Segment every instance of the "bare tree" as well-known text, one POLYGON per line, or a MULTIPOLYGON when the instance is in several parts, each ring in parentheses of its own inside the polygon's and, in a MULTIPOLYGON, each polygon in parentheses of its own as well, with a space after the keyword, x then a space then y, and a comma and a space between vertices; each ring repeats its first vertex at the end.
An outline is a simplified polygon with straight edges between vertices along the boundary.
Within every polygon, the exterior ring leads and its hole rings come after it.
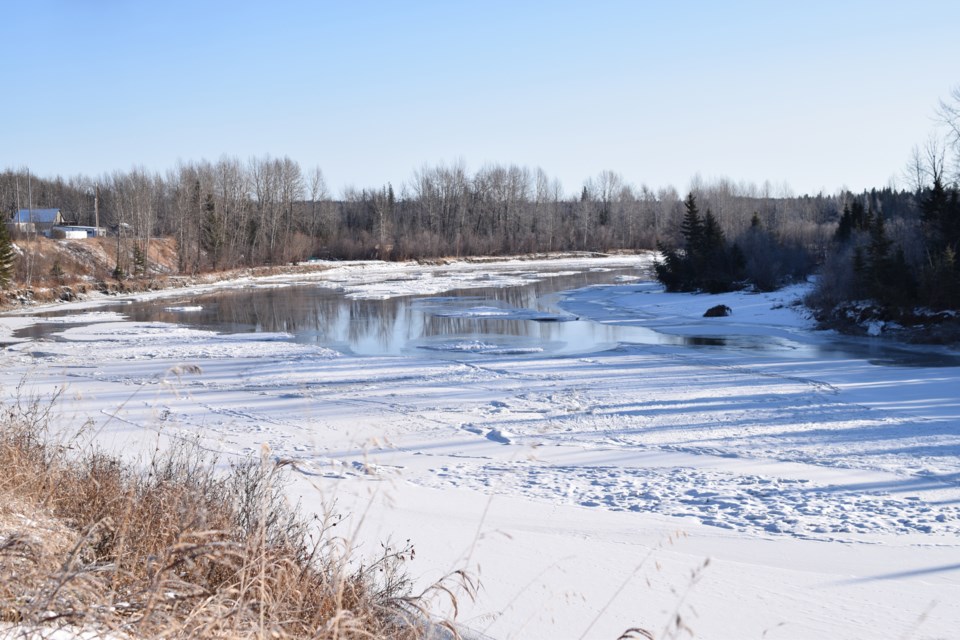
POLYGON ((325 214, 329 214, 329 193, 322 169, 317 165, 310 174, 310 217, 308 228, 310 235, 314 237, 320 237, 328 233, 330 222, 325 214))
POLYGON ((941 100, 939 104, 938 114, 941 121, 947 127, 950 132, 951 141, 954 146, 959 166, 960 164, 960 84, 953 89, 949 98, 945 100, 941 100))

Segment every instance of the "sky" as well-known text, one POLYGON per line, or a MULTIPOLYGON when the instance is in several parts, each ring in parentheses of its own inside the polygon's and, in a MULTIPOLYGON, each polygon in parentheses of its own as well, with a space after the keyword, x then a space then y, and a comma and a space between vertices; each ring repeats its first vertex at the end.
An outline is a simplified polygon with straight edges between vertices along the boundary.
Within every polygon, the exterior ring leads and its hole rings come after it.
POLYGON ((935 127, 935 108, 960 82, 960 1, 851 2, 543 1, 258 1, 10 0, 0 2, 7 38, 0 66, 7 88, 0 103, 0 169, 26 167, 39 176, 99 175, 138 166, 164 173, 181 161, 290 156, 307 171, 319 165, 331 189, 405 184, 420 167, 463 162, 471 172, 493 163, 540 167, 574 194, 588 178, 610 169, 635 186, 687 188, 695 178, 770 185, 799 194, 900 185, 914 145, 923 145, 935 127))

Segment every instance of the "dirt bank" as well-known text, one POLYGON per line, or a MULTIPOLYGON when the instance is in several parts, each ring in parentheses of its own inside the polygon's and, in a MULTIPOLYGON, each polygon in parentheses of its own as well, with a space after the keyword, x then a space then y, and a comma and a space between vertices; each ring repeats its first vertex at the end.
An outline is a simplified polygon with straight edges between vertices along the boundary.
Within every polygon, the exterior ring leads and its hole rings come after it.
POLYGON ((329 267, 317 264, 270 266, 225 270, 212 273, 178 274, 176 244, 173 238, 158 238, 151 241, 141 268, 135 269, 132 254, 121 248, 121 279, 114 276, 117 265, 117 242, 115 238, 97 238, 70 240, 54 240, 42 237, 27 240, 19 239, 13 244, 19 257, 16 263, 15 283, 13 287, 0 293, 0 310, 58 301, 72 301, 93 292, 115 295, 173 288, 179 288, 241 277, 314 272, 329 267))

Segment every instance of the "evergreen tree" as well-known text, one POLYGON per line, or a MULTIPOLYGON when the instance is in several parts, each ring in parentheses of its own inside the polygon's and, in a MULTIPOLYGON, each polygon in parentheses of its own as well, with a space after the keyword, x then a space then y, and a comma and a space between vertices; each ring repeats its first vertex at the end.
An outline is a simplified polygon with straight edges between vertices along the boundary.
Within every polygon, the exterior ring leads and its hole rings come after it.
POLYGON ((691 191, 684 202, 685 212, 681 225, 681 231, 684 241, 683 253, 673 249, 668 249, 658 242, 658 249, 664 257, 664 261, 655 263, 655 270, 658 280, 670 291, 691 291, 699 288, 698 275, 703 266, 702 261, 703 254, 702 249, 703 225, 696 203, 695 197, 691 191))
POLYGON ((697 275, 698 287, 710 293, 718 293, 732 289, 735 281, 739 279, 736 273, 735 260, 730 250, 727 249, 723 232, 712 212, 708 209, 703 219, 699 241, 699 246, 694 247, 692 259, 697 275))
POLYGON ((656 261, 654 265, 656 277, 665 287, 667 291, 680 291, 687 290, 686 283, 689 279, 686 273, 687 261, 677 253, 677 251, 658 245, 658 249, 663 256, 663 261, 656 261))
POLYGON ((214 270, 218 268, 222 255, 225 243, 225 222, 215 203, 211 194, 207 194, 202 207, 203 216, 202 221, 200 242, 202 249, 206 251, 214 270))
POLYGON ((14 266, 17 255, 14 249, 6 224, 0 223, 0 289, 8 289, 13 282, 14 270, 14 266))
POLYGON ((700 246, 703 229, 703 224, 699 214, 699 210, 693 193, 691 191, 684 202, 685 211, 681 226, 681 232, 684 238, 687 252, 689 253, 695 251, 700 246))
POLYGON ((940 252, 949 247, 955 254, 960 246, 960 193, 956 188, 950 189, 945 188, 939 175, 934 178, 934 185, 921 200, 920 205, 922 218, 928 229, 928 238, 933 250, 940 252))
POLYGON ((922 303, 937 309, 960 309, 960 266, 956 257, 960 249, 960 192, 956 187, 948 188, 944 186, 941 175, 935 173, 933 186, 924 193, 920 200, 920 209, 925 230, 927 257, 921 276, 920 294, 922 303))
POLYGON ((63 284, 65 274, 60 261, 57 257, 51 267, 50 272, 50 276, 56 280, 58 284, 63 284))
POLYGON ((870 239, 866 249, 866 256, 862 276, 865 281, 865 290, 870 297, 882 305, 890 305, 894 299, 899 297, 896 291, 893 291, 891 285, 894 279, 893 269, 894 263, 890 256, 893 241, 887 236, 883 216, 879 214, 871 217, 870 239))
POLYGON ((851 238, 853 230, 853 224, 852 215, 849 206, 845 204, 834 237, 837 242, 842 243, 848 242, 851 238))
POLYGON ((882 215, 875 215, 870 230, 870 242, 868 246, 868 266, 874 278, 882 277, 888 266, 888 261, 889 253, 893 243, 886 234, 884 219, 882 215))
POLYGON ((145 251, 144 251, 139 244, 134 247, 133 258, 133 274, 136 276, 141 276, 145 274, 147 269, 147 259, 145 251))
MULTIPOLYGON (((934 176, 934 183, 931 189, 929 189, 921 200, 920 205, 921 213, 924 223, 928 225, 931 235, 939 235, 941 231, 941 227, 945 212, 948 206, 948 197, 941 178, 939 174, 934 176)), ((933 240, 936 242, 941 239, 938 237, 933 240)))
POLYGON ((699 251, 704 257, 709 258, 714 252, 724 249, 725 238, 722 230, 718 222, 712 212, 708 209, 704 217, 701 229, 699 251))
POLYGON ((850 241, 855 231, 866 231, 870 229, 873 219, 872 213, 866 209, 863 203, 857 199, 845 205, 834 237, 838 242, 843 243, 850 241))
POLYGON ((690 193, 684 202, 685 212, 681 227, 684 243, 683 251, 667 249, 658 243, 658 248, 663 256, 663 261, 655 264, 656 277, 670 291, 694 291, 698 290, 714 293, 729 291, 741 285, 747 259, 738 245, 728 246, 719 222, 709 209, 702 218, 699 212, 694 195, 690 193))

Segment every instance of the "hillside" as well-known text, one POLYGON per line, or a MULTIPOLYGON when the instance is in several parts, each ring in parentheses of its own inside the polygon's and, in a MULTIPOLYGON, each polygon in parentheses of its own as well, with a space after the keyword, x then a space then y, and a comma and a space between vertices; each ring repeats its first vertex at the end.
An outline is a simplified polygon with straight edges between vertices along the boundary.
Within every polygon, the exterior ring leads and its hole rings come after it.
POLYGON ((150 241, 144 272, 138 275, 128 274, 133 269, 133 247, 124 247, 121 253, 126 276, 119 280, 113 275, 117 262, 117 238, 98 238, 67 240, 57 240, 39 237, 33 239, 16 239, 13 244, 18 257, 15 267, 14 285, 8 291, 0 291, 0 309, 56 301, 70 301, 92 292, 111 294, 184 287, 194 284, 203 284, 244 276, 258 276, 310 272, 326 269, 329 265, 313 264, 266 266, 182 274, 178 273, 176 243, 173 238, 157 238, 150 241))
MULTIPOLYGON (((147 253, 144 274, 118 281, 113 275, 117 262, 117 240, 113 238, 100 238, 57 240, 39 236, 30 239, 20 238, 14 240, 14 249, 18 257, 15 264, 14 286, 10 290, 0 293, 0 304, 4 306, 73 299, 76 295, 92 291, 137 290, 164 286, 163 281, 175 272, 176 260, 175 241, 169 238, 151 240, 147 253)), ((126 265, 125 271, 132 271, 132 248, 125 246, 121 248, 121 264, 126 265)))

